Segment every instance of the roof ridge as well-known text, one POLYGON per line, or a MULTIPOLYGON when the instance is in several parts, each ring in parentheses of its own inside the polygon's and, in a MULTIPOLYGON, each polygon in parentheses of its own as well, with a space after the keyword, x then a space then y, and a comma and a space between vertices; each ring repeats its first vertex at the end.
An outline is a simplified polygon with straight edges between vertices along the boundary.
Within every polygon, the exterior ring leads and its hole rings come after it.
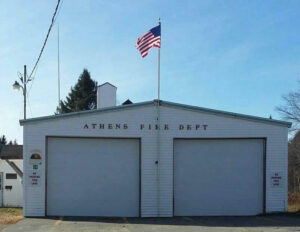
MULTIPOLYGON (((176 107, 181 108, 208 113, 216 115, 220 115, 247 120, 257 121, 285 126, 290 128, 292 124, 291 122, 266 118, 262 117, 232 112, 201 107, 171 102, 167 101, 159 100, 160 104, 158 105, 163 105, 176 107)), ((27 123, 45 120, 49 120, 74 116, 88 114, 119 110, 152 104, 157 106, 158 99, 153 99, 155 100, 136 103, 125 105, 120 105, 111 107, 107 107, 99 109, 75 112, 63 114, 54 115, 32 118, 24 120, 20 120, 20 124, 23 125, 27 123)))

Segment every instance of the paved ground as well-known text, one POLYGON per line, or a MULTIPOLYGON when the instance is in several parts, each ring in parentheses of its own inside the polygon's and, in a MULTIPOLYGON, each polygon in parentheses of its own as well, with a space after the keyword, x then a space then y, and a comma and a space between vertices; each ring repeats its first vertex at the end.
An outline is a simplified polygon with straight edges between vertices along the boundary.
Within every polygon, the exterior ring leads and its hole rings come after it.
POLYGON ((1 231, 7 226, 0 223, 0 231, 1 231))
POLYGON ((1 231, 6 232, 47 232, 49 231, 54 232, 58 231, 71 232, 93 232, 98 231, 143 232, 153 231, 180 232, 206 231, 211 232, 216 231, 220 232, 239 231, 274 231, 278 232, 285 231, 300 231, 300 218, 287 216, 271 215, 273 216, 241 217, 186 217, 164 218, 84 218, 76 217, 54 218, 26 218, 14 225, 11 225, 1 231))

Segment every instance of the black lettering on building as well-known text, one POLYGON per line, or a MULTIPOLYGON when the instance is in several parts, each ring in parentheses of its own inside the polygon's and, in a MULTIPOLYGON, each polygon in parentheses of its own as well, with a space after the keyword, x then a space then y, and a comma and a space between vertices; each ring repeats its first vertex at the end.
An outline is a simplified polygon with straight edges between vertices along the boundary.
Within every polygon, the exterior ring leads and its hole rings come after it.
POLYGON ((99 124, 99 129, 104 129, 105 128, 104 124, 99 124))

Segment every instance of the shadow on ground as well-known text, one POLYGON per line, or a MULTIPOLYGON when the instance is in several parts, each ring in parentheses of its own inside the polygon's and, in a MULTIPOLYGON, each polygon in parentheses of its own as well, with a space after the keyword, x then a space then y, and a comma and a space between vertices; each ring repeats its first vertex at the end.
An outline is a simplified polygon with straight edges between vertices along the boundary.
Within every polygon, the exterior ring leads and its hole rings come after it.
POLYGON ((61 218, 57 217, 46 217, 46 219, 58 220, 60 219, 64 221, 75 222, 97 222, 106 223, 129 224, 170 225, 198 226, 213 227, 300 227, 300 216, 296 214, 294 215, 282 215, 277 215, 250 216, 240 216, 232 217, 234 216, 206 217, 183 217, 161 218, 125 218, 91 217, 65 217, 61 218))

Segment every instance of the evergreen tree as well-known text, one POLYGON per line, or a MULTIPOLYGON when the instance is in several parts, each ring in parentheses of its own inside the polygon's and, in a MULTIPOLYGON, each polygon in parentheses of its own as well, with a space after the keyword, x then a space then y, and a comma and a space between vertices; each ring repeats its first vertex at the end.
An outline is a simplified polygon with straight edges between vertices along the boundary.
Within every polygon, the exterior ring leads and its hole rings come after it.
POLYGON ((57 113, 64 113, 75 112, 79 111, 95 109, 96 107, 96 100, 97 82, 91 79, 90 73, 89 73, 87 69, 84 69, 82 74, 80 75, 76 84, 74 87, 71 87, 71 91, 67 96, 65 101, 61 101, 61 108, 57 109, 57 113))
POLYGON ((0 138, 0 153, 1 151, 3 146, 7 144, 7 140, 5 136, 6 135, 2 135, 0 138))
POLYGON ((7 144, 7 140, 5 136, 6 135, 4 135, 0 137, 0 144, 2 145, 6 145, 7 144))

